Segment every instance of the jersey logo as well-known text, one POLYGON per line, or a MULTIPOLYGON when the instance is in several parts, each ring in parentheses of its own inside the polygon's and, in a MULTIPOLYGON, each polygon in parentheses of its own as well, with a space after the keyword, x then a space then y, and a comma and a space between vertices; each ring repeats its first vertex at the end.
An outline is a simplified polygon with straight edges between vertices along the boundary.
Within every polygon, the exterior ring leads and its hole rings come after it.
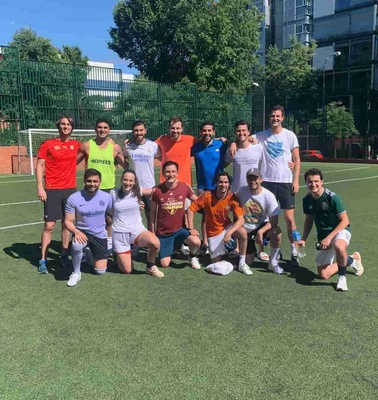
POLYGON ((105 202, 101 200, 99 202, 100 206, 104 206, 105 204, 105 202))
POLYGON ((217 149, 216 148, 215 152, 219 152, 221 150, 217 149))
POLYGON ((274 159, 275 159, 284 154, 283 143, 281 142, 267 142, 267 151, 270 157, 274 159))
POLYGON ((324 210, 324 211, 329 209, 329 207, 327 203, 325 202, 323 202, 321 206, 322 210, 324 210))

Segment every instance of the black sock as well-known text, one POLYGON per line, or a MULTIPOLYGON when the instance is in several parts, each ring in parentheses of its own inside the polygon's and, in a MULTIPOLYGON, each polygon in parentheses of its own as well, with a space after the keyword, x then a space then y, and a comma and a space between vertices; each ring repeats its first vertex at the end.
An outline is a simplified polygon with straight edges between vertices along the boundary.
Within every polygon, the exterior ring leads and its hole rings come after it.
POLYGON ((346 266, 349 266, 353 264, 354 259, 352 257, 348 256, 346 266))
POLYGON ((338 272, 339 276, 345 276, 346 274, 346 266, 338 266, 338 272))
POLYGON ((147 262, 147 268, 149 269, 155 265, 155 263, 153 262, 147 262))

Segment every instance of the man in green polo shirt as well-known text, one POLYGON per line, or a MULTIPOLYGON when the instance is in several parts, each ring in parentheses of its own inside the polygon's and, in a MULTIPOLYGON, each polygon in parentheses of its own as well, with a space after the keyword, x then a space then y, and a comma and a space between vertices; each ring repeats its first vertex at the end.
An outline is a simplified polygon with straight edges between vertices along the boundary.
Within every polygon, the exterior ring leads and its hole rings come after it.
POLYGON ((303 231, 303 235, 302 240, 298 241, 296 245, 304 246, 312 228, 314 221, 317 231, 317 246, 318 253, 316 258, 319 277, 323 279, 328 279, 337 273, 339 276, 336 290, 341 291, 347 291, 346 270, 347 266, 351 266, 356 276, 362 276, 364 269, 361 260, 361 256, 359 252, 355 252, 350 256, 346 253, 351 237, 349 219, 345 208, 339 196, 330 190, 323 187, 323 176, 321 171, 315 167, 305 172, 305 179, 309 192, 303 199, 303 211, 306 216, 303 231))

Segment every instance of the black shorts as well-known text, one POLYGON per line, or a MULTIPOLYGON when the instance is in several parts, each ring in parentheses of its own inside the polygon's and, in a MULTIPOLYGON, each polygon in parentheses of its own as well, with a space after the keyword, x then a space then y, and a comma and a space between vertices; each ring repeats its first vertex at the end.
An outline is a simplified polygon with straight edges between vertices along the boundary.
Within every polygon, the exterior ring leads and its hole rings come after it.
POLYGON ((269 182, 263 181, 262 186, 273 193, 280 205, 280 208, 284 210, 295 209, 295 194, 293 194, 291 190, 292 184, 290 183, 285 183, 269 182))
MULTIPOLYGON (((266 222, 265 222, 256 229, 247 234, 247 254, 256 254, 257 252, 257 250, 254 238, 252 240, 252 237, 255 237, 258 231, 266 225, 266 222)), ((269 231, 265 233, 264 232, 263 238, 266 238, 266 236, 269 231)))
POLYGON ((63 220, 64 218, 65 208, 68 197, 72 194, 76 192, 76 188, 72 188, 68 189, 45 189, 47 195, 47 199, 44 203, 44 222, 54 222, 58 220, 63 220))
POLYGON ((87 245, 88 245, 92 253, 94 259, 97 260, 108 259, 108 257, 107 238, 100 238, 89 233, 84 231, 81 231, 87 236, 88 240, 87 245))

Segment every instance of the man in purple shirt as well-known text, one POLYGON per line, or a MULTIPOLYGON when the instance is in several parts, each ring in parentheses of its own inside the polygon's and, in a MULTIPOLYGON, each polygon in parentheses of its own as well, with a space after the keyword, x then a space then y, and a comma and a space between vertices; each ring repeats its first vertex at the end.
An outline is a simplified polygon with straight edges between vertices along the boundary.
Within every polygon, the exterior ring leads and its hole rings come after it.
POLYGON ((81 275, 80 268, 84 248, 89 247, 93 256, 95 273, 101 275, 106 272, 108 255, 107 244, 107 235, 105 223, 105 212, 111 212, 113 203, 111 195, 99 189, 101 182, 101 173, 95 169, 87 169, 84 176, 84 188, 80 191, 76 192, 69 197, 66 204, 65 213, 65 220, 67 229, 73 234, 72 245, 72 255, 73 271, 66 286, 73 287, 81 280, 81 275), (76 227, 74 222, 76 218, 76 227))

